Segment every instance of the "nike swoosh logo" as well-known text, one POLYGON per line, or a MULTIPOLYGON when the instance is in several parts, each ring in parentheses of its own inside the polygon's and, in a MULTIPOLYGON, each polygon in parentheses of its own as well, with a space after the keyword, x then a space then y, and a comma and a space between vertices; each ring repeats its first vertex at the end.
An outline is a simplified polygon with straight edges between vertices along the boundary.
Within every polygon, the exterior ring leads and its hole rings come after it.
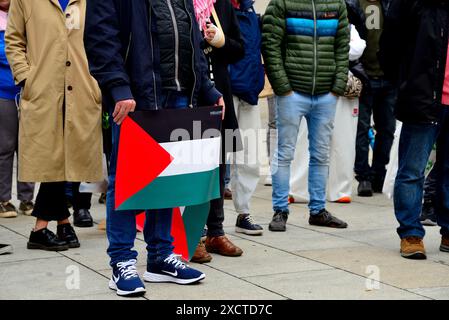
POLYGON ((177 277, 178 276, 178 272, 176 271, 172 273, 172 272, 162 270, 162 272, 166 273, 174 277, 177 277))
POLYGON ((112 277, 115 283, 117 283, 119 281, 119 277, 116 278, 115 275, 112 275, 112 277))

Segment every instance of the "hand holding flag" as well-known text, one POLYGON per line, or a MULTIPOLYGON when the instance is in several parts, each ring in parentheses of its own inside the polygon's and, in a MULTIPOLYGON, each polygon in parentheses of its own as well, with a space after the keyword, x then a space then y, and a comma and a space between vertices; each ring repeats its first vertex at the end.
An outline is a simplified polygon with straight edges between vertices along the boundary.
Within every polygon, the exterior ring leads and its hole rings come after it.
POLYGON ((113 113, 113 117, 114 121, 117 125, 121 125, 130 112, 134 112, 135 110, 136 104, 135 100, 131 99, 127 99, 129 100, 125 100, 117 102, 113 113))

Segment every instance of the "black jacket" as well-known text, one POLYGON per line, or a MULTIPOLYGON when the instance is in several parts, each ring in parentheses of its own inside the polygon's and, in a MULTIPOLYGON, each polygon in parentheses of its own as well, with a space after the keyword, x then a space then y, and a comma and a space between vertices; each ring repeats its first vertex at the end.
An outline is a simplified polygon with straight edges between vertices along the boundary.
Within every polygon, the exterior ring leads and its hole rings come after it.
MULTIPOLYGON (((360 5, 360 0, 345 0, 347 8, 348 13, 348 17, 349 23, 355 26, 359 34, 362 39, 366 40, 367 33, 366 22, 366 16, 362 9, 360 5)), ((387 15, 392 3, 397 0, 381 0, 382 11, 385 17, 387 15)))
POLYGON ((385 20, 384 31, 381 40, 381 48, 379 56, 382 67, 387 78, 391 79, 399 89, 396 111, 397 118, 401 121, 411 123, 430 123, 437 122, 440 118, 442 93, 447 55, 449 23, 449 0, 395 0, 385 20))
MULTIPOLYGON (((217 48, 210 46, 205 40, 203 45, 205 53, 212 67, 214 81, 217 89, 223 93, 223 97, 227 106, 223 126, 226 129, 238 129, 238 124, 234 108, 232 91, 230 77, 228 69, 229 65, 237 62, 243 58, 245 54, 243 40, 240 31, 239 24, 233 8, 229 0, 217 0, 214 6, 216 11, 225 35, 225 45, 221 48, 217 48)), ((214 22, 213 18, 210 19, 214 22)))
POLYGON ((191 37, 191 23, 190 18, 186 10, 186 1, 182 0, 157 0, 151 2, 154 13, 157 18, 157 28, 160 52, 160 65, 162 84, 163 88, 173 90, 181 90, 190 91, 193 84, 192 58, 191 37), (179 44, 174 48, 173 43, 179 44))
MULTIPOLYGON (((86 51, 92 76, 96 78, 102 90, 104 102, 111 111, 117 101, 134 98, 137 104, 136 109, 141 110, 158 108, 160 104, 160 94, 161 86, 159 64, 159 51, 156 34, 157 32, 154 13, 150 8, 150 0, 88 0, 87 5, 84 40, 86 51)), ((201 49, 202 37, 194 15, 192 1, 185 0, 192 22, 192 39, 194 58, 195 79, 191 97, 191 106, 214 105, 221 95, 208 78, 207 62, 201 49)))

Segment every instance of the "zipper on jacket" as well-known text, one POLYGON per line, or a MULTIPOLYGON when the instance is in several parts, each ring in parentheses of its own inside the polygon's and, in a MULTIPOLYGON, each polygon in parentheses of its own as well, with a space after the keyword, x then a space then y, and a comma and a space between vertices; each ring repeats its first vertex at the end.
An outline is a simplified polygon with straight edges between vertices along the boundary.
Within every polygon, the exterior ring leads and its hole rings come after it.
POLYGON ((153 66, 152 70, 153 82, 153 89, 155 101, 156 110, 159 109, 158 102, 157 93, 157 89, 156 78, 154 70, 154 48, 152 34, 152 9, 150 1, 149 3, 149 34, 151 46, 151 54, 153 66))
POLYGON ((187 5, 186 0, 184 0, 184 5, 185 9, 188 14, 190 21, 190 36, 189 36, 191 44, 192 50, 192 69, 194 78, 194 82, 190 99, 190 108, 193 108, 193 99, 195 91, 196 83, 197 83, 197 79, 195 71, 195 50, 192 38, 193 34, 193 20, 190 13, 189 13, 187 5))
POLYGON ((173 7, 171 3, 171 0, 167 0, 167 4, 169 9, 173 25, 174 30, 175 42, 175 80, 177 88, 177 91, 181 91, 181 88, 179 80, 179 32, 173 7))
POLYGON ((314 21, 314 55, 313 74, 312 93, 312 95, 315 95, 316 83, 317 62, 317 15, 316 11, 315 0, 312 0, 312 4, 314 21))
POLYGON ((128 47, 127 48, 125 58, 125 62, 124 60, 125 65, 126 65, 128 58, 131 45, 132 41, 132 34, 133 36, 132 32, 130 32, 129 37, 128 47))

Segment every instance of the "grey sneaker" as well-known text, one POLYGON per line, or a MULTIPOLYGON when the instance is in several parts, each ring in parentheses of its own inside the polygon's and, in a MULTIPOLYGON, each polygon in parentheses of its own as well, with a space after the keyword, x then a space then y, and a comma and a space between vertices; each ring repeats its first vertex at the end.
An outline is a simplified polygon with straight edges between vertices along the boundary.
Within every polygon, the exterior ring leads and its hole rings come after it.
POLYGON ((7 244, 0 244, 0 255, 13 253, 13 247, 11 245, 7 244))
POLYGON ((25 215, 30 216, 31 216, 32 213, 34 209, 34 203, 31 201, 22 201, 20 204, 19 208, 19 212, 25 215))
POLYGON ((286 230, 286 225, 288 218, 289 212, 287 211, 282 211, 278 210, 280 211, 276 211, 269 226, 269 230, 273 232, 285 232, 286 230))
POLYGON ((17 217, 17 210, 13 204, 9 202, 0 202, 0 218, 10 218, 17 217))

